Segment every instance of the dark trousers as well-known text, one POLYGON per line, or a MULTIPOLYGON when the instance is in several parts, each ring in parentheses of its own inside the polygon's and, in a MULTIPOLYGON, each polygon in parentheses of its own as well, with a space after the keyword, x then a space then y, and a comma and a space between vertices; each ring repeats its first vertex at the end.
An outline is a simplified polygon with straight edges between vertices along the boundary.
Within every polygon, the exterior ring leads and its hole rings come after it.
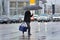
POLYGON ((30 26, 30 22, 26 22, 28 30, 28 34, 30 34, 30 28, 31 30, 30 26))

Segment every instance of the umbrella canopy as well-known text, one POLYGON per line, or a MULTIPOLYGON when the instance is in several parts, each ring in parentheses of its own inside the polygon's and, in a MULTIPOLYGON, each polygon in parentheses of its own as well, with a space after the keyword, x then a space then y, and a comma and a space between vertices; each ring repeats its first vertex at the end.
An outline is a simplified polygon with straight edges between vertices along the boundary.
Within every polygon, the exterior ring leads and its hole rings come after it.
POLYGON ((47 1, 45 0, 39 0, 43 2, 43 3, 47 3, 47 1))
POLYGON ((43 8, 37 5, 32 5, 30 6, 26 6, 22 8, 25 10, 36 10, 41 9, 43 8))

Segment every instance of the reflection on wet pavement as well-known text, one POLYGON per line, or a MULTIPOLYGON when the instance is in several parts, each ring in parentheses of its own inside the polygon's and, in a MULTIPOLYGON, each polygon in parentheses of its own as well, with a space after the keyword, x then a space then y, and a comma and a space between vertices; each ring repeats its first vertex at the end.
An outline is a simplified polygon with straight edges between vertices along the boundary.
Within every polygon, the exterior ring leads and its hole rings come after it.
POLYGON ((31 25, 31 34, 33 35, 29 36, 28 35, 26 31, 24 35, 23 36, 22 32, 18 30, 20 23, 18 24, 0 24, 0 40, 60 40, 60 36, 57 36, 60 34, 59 29, 60 31, 59 26, 60 24, 58 23, 49 22, 45 23, 47 22, 43 23, 45 22, 40 23, 36 22, 32 22, 31 25))
POLYGON ((31 34, 33 35, 29 36, 28 37, 27 33, 26 31, 24 35, 22 35, 22 32, 18 30, 20 23, 18 24, 0 24, 0 40, 40 40, 41 39, 42 40, 46 38, 41 37, 40 39, 40 25, 37 21, 36 23, 32 22, 31 25, 31 34))

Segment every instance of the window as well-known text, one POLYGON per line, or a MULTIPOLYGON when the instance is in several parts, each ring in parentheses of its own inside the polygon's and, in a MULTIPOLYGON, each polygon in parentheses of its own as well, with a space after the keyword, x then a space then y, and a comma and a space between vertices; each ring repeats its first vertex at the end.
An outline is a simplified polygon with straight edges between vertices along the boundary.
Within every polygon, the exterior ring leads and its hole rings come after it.
POLYGON ((10 2, 10 7, 16 7, 16 2, 10 2))
POLYGON ((29 2, 26 2, 26 6, 29 6, 29 2))
POLYGON ((23 7, 24 6, 24 2, 18 2, 18 7, 23 7))
POLYGON ((10 15, 16 15, 17 13, 16 14, 16 9, 10 9, 10 15))
POLYGON ((23 15, 24 14, 24 10, 18 9, 18 14, 22 14, 23 15))

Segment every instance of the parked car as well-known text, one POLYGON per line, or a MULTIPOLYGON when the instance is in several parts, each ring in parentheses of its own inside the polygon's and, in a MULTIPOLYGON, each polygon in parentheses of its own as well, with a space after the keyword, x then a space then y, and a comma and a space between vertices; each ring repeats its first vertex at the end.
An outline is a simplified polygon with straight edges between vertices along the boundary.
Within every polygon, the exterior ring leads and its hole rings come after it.
POLYGON ((50 21, 51 19, 50 20, 50 15, 46 14, 40 14, 37 19, 39 21, 50 21))
POLYGON ((10 23, 14 23, 19 22, 19 16, 17 15, 13 15, 15 16, 11 16, 9 17, 10 23))
POLYGON ((19 15, 19 19, 21 20, 22 23, 24 20, 24 15, 19 15))
POLYGON ((37 21, 38 15, 32 15, 34 16, 34 20, 37 21))
POLYGON ((3 23, 3 21, 1 17, 0 18, 0 23, 3 23))
POLYGON ((7 17, 3 17, 3 23, 8 23, 9 22, 9 18, 7 17))
POLYGON ((54 14, 53 17, 53 21, 60 21, 60 14, 54 14))
POLYGON ((3 16, 1 17, 0 18, 0 23, 8 23, 9 22, 9 18, 7 16, 3 16))

